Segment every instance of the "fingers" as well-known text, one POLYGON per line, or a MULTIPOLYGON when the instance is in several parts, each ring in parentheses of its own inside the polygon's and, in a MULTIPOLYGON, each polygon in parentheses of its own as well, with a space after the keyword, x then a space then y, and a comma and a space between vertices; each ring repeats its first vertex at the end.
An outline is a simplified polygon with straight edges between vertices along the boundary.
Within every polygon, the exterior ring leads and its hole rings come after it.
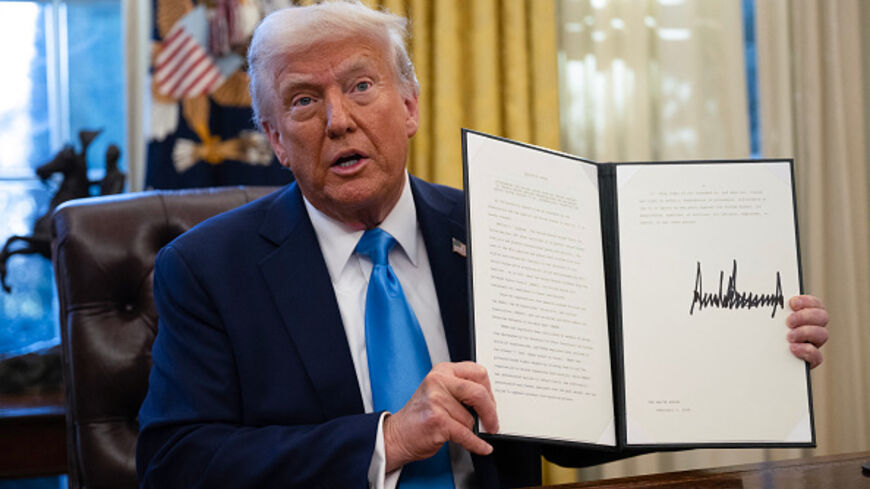
POLYGON ((448 396, 442 403, 442 406, 449 415, 449 418, 456 421, 468 430, 472 430, 474 426, 474 418, 471 412, 462 404, 455 399, 448 396))
MULTIPOLYGON (((473 408, 480 418, 485 430, 490 433, 498 433, 498 422, 495 401, 486 370, 483 366, 470 362, 465 362, 457 364, 438 364, 432 373, 438 372, 442 369, 449 368, 454 378, 448 377, 443 380, 444 384, 451 396, 463 405, 473 408)), ((463 407, 461 410, 468 414, 463 407)), ((469 425, 470 429, 474 425, 469 425)))
POLYGON ((824 309, 822 301, 818 298, 814 296, 810 295, 800 295, 792 297, 789 301, 789 304, 793 311, 797 311, 806 308, 820 308, 824 309))
POLYGON ((809 343, 791 343, 790 348, 791 352, 797 357, 809 363, 810 368, 814 368, 821 364, 823 359, 820 350, 811 344, 809 343))
POLYGON ((475 410, 480 418, 485 430, 490 433, 496 433, 499 429, 495 401, 486 369, 481 365, 471 362, 461 362, 459 363, 443 363, 436 365, 427 377, 441 384, 449 395, 445 407, 451 419, 456 424, 450 423, 449 439, 459 444, 471 452, 482 455, 488 455, 492 450, 492 446, 473 433, 474 419, 465 407, 468 406, 475 410))
POLYGON ((827 325, 829 318, 827 311, 822 308, 806 308, 794 312, 789 315, 787 319, 787 324, 790 328, 794 328, 806 325, 813 325, 823 327, 827 325))
POLYGON ((492 446, 473 433, 474 418, 464 405, 457 399, 446 393, 441 395, 432 395, 428 415, 421 420, 421 429, 428 433, 444 433, 444 435, 436 438, 436 442, 433 447, 437 450, 445 441, 452 441, 462 446, 471 452, 482 455, 488 455, 492 450, 492 446))
POLYGON ((433 368, 433 372, 442 369, 447 369, 455 376, 461 379, 467 380, 483 387, 489 398, 494 403, 495 401, 487 371, 484 367, 474 362, 467 361, 456 363, 439 363, 433 368))
POLYGON ((816 367, 823 362, 822 352, 818 349, 828 341, 829 333, 826 327, 829 320, 829 316, 821 300, 811 295, 801 295, 790 298, 789 304, 794 312, 789 315, 786 322, 790 330, 787 336, 791 352, 797 357, 809 363, 811 369, 816 367))
POLYGON ((474 419, 468 408, 476 410, 486 430, 493 433, 499 430, 494 398, 486 369, 472 362, 442 363, 435 366, 423 380, 411 398, 401 410, 384 420, 384 437, 388 467, 396 468, 411 461, 431 457, 447 441, 453 441, 475 454, 486 455, 492 453, 492 446, 473 433, 474 419))
POLYGON ((488 455, 492 453, 493 447, 488 443, 480 438, 464 426, 457 423, 450 430, 450 439, 472 453, 480 455, 488 455))
POLYGON ((819 326, 800 326, 788 332, 787 338, 790 343, 808 343, 818 348, 825 344, 828 339, 829 334, 826 328, 819 326))

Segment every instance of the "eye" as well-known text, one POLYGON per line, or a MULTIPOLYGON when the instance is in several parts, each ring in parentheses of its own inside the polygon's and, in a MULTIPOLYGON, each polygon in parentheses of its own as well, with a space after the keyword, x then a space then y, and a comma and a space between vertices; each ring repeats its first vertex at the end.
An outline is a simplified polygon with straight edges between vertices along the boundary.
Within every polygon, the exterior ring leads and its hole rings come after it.
POLYGON ((307 96, 303 96, 296 99, 293 103, 293 105, 298 106, 307 106, 314 102, 312 98, 307 96))
POLYGON ((360 82, 355 85, 355 90, 361 92, 366 91, 371 88, 372 85, 371 82, 365 81, 361 82, 360 82))

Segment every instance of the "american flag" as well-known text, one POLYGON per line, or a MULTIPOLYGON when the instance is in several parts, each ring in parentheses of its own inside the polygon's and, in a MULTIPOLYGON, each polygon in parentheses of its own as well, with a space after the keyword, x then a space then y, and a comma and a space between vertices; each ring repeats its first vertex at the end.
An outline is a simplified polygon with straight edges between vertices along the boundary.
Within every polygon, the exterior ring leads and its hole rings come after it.
POLYGON ((197 17, 205 16, 205 10, 197 8, 176 24, 167 33, 161 45, 161 50, 155 61, 153 79, 160 94, 177 99, 187 98, 210 93, 219 87, 225 78, 215 61, 198 38, 203 39, 207 34, 192 31, 207 24, 197 17))

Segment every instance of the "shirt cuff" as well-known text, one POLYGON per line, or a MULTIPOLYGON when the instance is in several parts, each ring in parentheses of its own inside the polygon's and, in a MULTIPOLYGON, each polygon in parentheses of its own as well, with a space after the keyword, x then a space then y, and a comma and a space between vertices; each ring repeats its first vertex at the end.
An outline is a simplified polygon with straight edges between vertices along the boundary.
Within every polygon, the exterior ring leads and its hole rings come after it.
POLYGON ((401 472, 401 468, 395 470, 387 475, 386 470, 385 445, 384 441, 383 424, 385 417, 391 413, 385 411, 381 415, 378 425, 376 443, 372 457, 368 473, 368 485, 370 489, 396 489, 401 472))

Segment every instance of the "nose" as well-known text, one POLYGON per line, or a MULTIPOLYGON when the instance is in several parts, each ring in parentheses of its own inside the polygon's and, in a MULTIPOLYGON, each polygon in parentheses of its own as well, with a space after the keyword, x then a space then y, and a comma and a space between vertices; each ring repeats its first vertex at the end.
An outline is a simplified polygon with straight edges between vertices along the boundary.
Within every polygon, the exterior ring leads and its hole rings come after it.
POLYGON ((328 94, 326 98, 327 118, 326 130, 329 138, 337 138, 356 129, 356 124, 352 114, 349 102, 343 94, 340 93, 328 94))

